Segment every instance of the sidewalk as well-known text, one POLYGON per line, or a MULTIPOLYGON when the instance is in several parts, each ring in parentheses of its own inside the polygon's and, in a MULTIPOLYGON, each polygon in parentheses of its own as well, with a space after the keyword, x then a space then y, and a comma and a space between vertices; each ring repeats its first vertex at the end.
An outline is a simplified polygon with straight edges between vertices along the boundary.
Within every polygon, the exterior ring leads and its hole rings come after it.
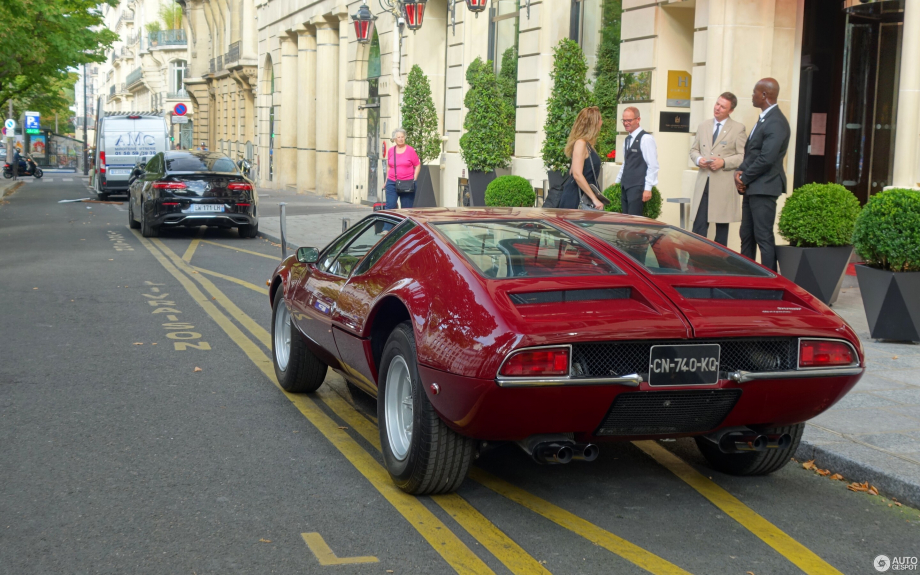
MULTIPOLYGON (((814 460, 818 466, 843 475, 848 481, 869 482, 884 494, 916 507, 920 507, 920 345, 877 342, 871 339, 859 289, 854 277, 848 276, 833 310, 846 320, 858 334, 864 346, 868 365, 867 372, 854 389, 837 404, 807 424, 802 443, 795 456, 801 461, 814 460)), ((287 241, 293 250, 298 246, 322 247, 342 232, 342 218, 349 218, 351 225, 371 212, 370 208, 306 194, 275 190, 260 190, 260 235, 277 242, 280 237, 277 202, 287 202, 287 241)))

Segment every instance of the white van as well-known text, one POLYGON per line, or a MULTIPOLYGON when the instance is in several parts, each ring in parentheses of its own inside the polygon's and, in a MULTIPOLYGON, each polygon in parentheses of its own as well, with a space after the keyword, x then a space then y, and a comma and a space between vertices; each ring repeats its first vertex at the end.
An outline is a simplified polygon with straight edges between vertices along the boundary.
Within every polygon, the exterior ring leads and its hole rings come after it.
POLYGON ((113 193, 127 193, 131 172, 141 157, 150 158, 158 153, 167 151, 169 139, 168 128, 165 117, 149 112, 108 112, 97 120, 95 161, 96 175, 94 182, 94 188, 99 198, 103 200, 113 193))

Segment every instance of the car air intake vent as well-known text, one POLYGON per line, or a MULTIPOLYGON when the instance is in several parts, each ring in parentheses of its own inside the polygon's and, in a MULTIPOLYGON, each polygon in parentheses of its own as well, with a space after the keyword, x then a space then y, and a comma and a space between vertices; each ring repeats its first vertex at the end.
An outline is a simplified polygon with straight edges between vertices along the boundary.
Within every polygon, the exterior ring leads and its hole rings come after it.
POLYGON ((721 299, 744 300, 783 300, 783 290, 763 289, 729 288, 689 287, 676 287, 675 289, 684 297, 690 299, 721 299))
POLYGON ((596 432, 597 436, 626 436, 705 432, 716 428, 727 416, 736 404, 742 393, 741 389, 723 389, 700 391, 673 391, 627 392, 617 396, 605 418, 596 432))
POLYGON ((627 287, 620 288, 607 288, 551 291, 519 293, 509 293, 509 298, 518 305, 573 302, 578 301, 591 301, 604 300, 627 299, 631 298, 631 288, 627 287))

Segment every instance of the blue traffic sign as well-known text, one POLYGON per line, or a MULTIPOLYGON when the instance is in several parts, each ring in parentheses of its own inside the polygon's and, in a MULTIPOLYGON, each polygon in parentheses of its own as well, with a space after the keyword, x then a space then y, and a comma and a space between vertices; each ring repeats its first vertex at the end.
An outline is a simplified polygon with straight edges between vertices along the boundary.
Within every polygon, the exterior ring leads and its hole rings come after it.
POLYGON ((40 130, 40 116, 36 113, 27 113, 25 116, 25 126, 26 130, 40 130))
POLYGON ((174 106, 174 114, 180 116, 184 116, 187 112, 187 107, 185 104, 179 103, 174 106))

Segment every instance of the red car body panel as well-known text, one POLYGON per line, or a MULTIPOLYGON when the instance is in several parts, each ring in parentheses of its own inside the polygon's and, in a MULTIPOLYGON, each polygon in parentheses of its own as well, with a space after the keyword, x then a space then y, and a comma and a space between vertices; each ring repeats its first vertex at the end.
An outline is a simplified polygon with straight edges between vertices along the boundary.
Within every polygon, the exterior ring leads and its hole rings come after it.
MULTIPOLYGON (((575 385, 540 387, 500 387, 495 380, 500 366, 512 351, 526 347, 583 342, 655 340, 692 340, 696 338, 813 337, 847 340, 858 353, 860 367, 865 361, 857 335, 841 318, 808 293, 783 277, 656 275, 575 223, 586 220, 632 223, 652 223, 644 218, 582 211, 513 208, 461 209, 438 208, 374 213, 399 220, 410 218, 418 225, 397 241, 367 272, 347 279, 323 273, 314 264, 301 264, 290 256, 274 271, 271 294, 280 284, 296 325, 322 360, 355 384, 375 395, 378 376, 371 333, 378 312, 396 299, 407 310, 414 330, 420 374, 432 405, 447 424, 463 435, 489 440, 519 440, 538 433, 575 433, 578 440, 636 439, 641 436, 597 437, 593 435, 618 394, 662 390, 643 381, 638 388, 621 385, 575 385), (492 279, 484 277, 432 224, 473 220, 542 220, 578 239, 625 273, 611 275, 492 279), (613 301, 515 306, 508 293, 591 288, 630 287, 630 298, 613 301), (690 287, 728 287, 782 290, 781 300, 708 300, 684 298, 676 289, 690 287), (431 392, 432 383, 438 383, 439 394, 431 392)), ((742 389, 741 397, 719 427, 759 425, 776 426, 801 422, 820 414, 847 393, 862 376, 854 375, 748 381, 744 384, 725 379, 705 389, 742 389)), ((668 387, 669 392, 700 387, 668 387)))

